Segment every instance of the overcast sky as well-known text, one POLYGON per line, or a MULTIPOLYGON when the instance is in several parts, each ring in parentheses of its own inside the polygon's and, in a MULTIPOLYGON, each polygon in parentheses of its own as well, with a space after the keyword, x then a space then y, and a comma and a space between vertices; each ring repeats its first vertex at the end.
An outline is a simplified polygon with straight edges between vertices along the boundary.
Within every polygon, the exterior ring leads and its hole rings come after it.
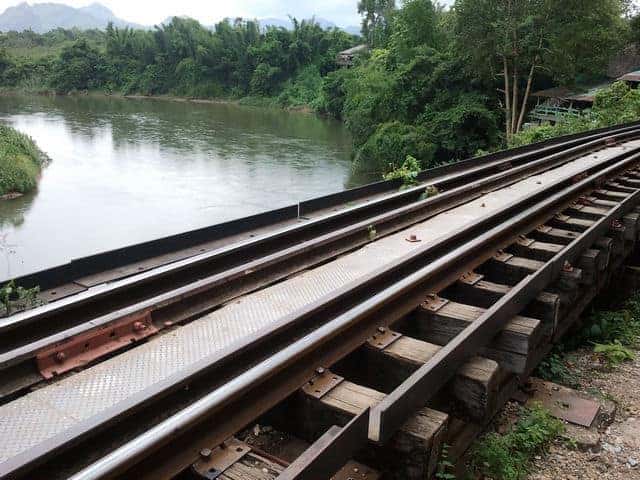
MULTIPOLYGON (((359 25, 360 19, 357 13, 357 0, 169 0, 99 0, 99 2, 111 9, 117 16, 125 20, 147 25, 160 23, 168 17, 176 15, 186 15, 197 19, 206 24, 211 24, 225 17, 235 17, 239 16, 251 18, 277 17, 284 18, 289 14, 299 18, 307 18, 314 15, 330 20, 341 26, 359 25)), ((76 7, 87 6, 93 0, 49 0, 50 2, 61 3, 76 7)), ((20 3, 24 0, 0 0, 0 13, 6 8, 20 3)), ((45 3, 38 1, 29 1, 30 4, 39 3, 45 3)))

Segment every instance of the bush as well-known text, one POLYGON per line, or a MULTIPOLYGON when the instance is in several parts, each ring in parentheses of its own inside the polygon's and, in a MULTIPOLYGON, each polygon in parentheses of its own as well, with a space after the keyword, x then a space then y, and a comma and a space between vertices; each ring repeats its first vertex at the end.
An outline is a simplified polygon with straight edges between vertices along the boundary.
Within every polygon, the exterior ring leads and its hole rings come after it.
POLYGON ((417 177, 421 170, 419 162, 415 158, 410 155, 408 155, 402 166, 395 169, 388 173, 383 175, 383 179, 388 181, 398 179, 402 180, 401 190, 418 184, 417 177))
POLYGON ((337 119, 342 119, 344 107, 347 96, 346 87, 346 83, 352 75, 353 69, 342 69, 329 73, 323 80, 317 106, 317 112, 327 115, 337 119))
POLYGON ((10 127, 0 125, 0 196, 12 192, 26 193, 36 187, 38 175, 46 157, 37 147, 30 137, 18 132, 10 127))
POLYGON ((475 470, 485 478, 491 478, 505 480, 519 480, 526 477, 532 456, 544 452, 548 443, 563 433, 564 429, 563 423, 554 417, 546 410, 538 405, 530 409, 523 409, 523 414, 511 431, 504 435, 491 433, 484 437, 474 449, 472 453, 472 464, 475 470))
POLYGON ((434 159, 435 145, 429 141, 429 136, 423 128, 405 124, 396 121, 382 124, 376 129, 374 133, 356 153, 355 162, 355 168, 361 172, 381 172, 385 173, 395 170, 404 163, 408 156, 414 156, 422 169, 434 166, 434 159))
POLYGON ((310 65, 298 73, 294 79, 287 81, 282 92, 278 97, 278 102, 281 106, 288 107, 308 106, 315 109, 317 107, 322 85, 322 80, 319 70, 315 65, 310 65))

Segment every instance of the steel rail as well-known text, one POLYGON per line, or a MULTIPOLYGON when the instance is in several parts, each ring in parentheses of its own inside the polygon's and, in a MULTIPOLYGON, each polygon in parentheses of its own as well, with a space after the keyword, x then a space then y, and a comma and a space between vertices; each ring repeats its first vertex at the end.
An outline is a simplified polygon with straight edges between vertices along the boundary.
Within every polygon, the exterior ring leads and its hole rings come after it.
POLYGON ((361 220, 367 215, 374 216, 379 214, 381 208, 397 208, 396 203, 407 204, 415 202, 429 185, 444 189, 451 189, 502 171, 509 164, 517 166, 532 161, 538 160, 541 154, 564 154, 571 146, 571 152, 587 151, 598 146, 598 140, 611 137, 629 138, 640 129, 640 126, 622 128, 614 132, 589 136, 578 140, 573 140, 567 144, 548 146, 536 151, 521 154, 478 166, 472 166, 461 171, 455 171, 433 179, 425 184, 392 194, 363 205, 355 206, 329 215, 258 237, 197 255, 156 268, 150 271, 134 275, 128 278, 93 288, 75 295, 33 309, 0 319, 0 334, 10 330, 17 324, 34 321, 57 312, 68 311, 70 307, 85 304, 90 301, 100 299, 126 289, 139 286, 177 272, 182 272, 187 268, 198 266, 213 259, 217 260, 244 251, 254 252, 251 258, 256 258, 255 252, 261 249, 267 241, 276 242, 275 249, 281 249, 285 245, 292 244, 317 235, 314 229, 326 225, 333 229, 361 220), (292 242, 288 237, 294 237, 292 242))
MULTIPOLYGON (((63 289, 68 286, 85 289, 95 283, 84 284, 83 277, 104 276, 105 282, 120 279, 140 272, 140 267, 145 270, 195 255, 197 250, 204 251, 201 247, 212 242, 220 244, 236 242, 239 236, 250 237, 259 235, 263 229, 277 230, 287 223, 340 205, 344 206, 353 201, 367 202, 379 195, 387 195, 401 186, 399 180, 382 181, 308 200, 292 205, 224 223, 121 248, 73 260, 65 264, 18 278, 16 282, 24 287, 39 286, 43 289, 63 289), (149 262, 152 266, 139 264, 149 262), (79 280, 78 285, 72 282, 79 280)), ((419 173, 418 181, 425 182, 481 166, 512 159, 518 162, 525 158, 533 159, 538 156, 551 154, 578 144, 624 131, 639 126, 640 122, 631 122, 626 124, 558 137, 540 142, 436 167, 419 173)))
MULTIPOLYGON (((247 245, 254 246, 262 240, 257 239, 228 247, 173 264, 100 288, 94 292, 79 293, 79 299, 69 298, 30 311, 19 313, 0 322, 0 370, 9 368, 29 360, 45 348, 61 343, 89 330, 103 328, 123 318, 150 313, 155 325, 161 328, 168 322, 172 324, 189 320, 237 296, 253 290, 300 270, 327 260, 371 241, 369 230, 374 225, 377 232, 376 238, 387 235, 468 201, 488 191, 505 186, 527 177, 559 166, 574 159, 577 155, 604 146, 602 137, 533 161, 509 160, 511 168, 498 172, 424 200, 419 200, 362 220, 349 214, 349 220, 360 220, 346 226, 340 223, 338 228, 311 238, 299 240, 291 246, 279 250, 238 265, 231 264, 229 268, 189 283, 97 317, 85 318, 92 299, 108 302, 102 295, 107 291, 118 291, 184 270, 194 264, 227 257, 247 250, 247 245)), ((630 126, 614 137, 619 140, 634 138, 640 134, 640 129, 630 126)), ((443 179, 435 185, 456 185, 460 180, 457 174, 453 177, 443 179)), ((335 216, 343 218, 343 211, 333 216, 316 220, 317 224, 327 224, 335 216)), ((413 188, 412 195, 424 191, 425 186, 413 188)), ((293 229, 297 231, 309 225, 300 225, 293 229)), ((467 171, 464 178, 468 179, 472 172, 467 171)))
POLYGON ((371 440, 380 443, 386 443, 407 418, 407 414, 425 405, 446 382, 453 376, 459 367, 483 346, 487 344, 500 330, 547 286, 560 275, 565 262, 574 262, 579 255, 609 230, 613 219, 619 219, 640 203, 640 190, 637 190, 609 211, 556 255, 545 263, 543 267, 527 276, 477 319, 471 323, 421 367, 378 404, 372 408, 369 431, 371 440))
MULTIPOLYGON (((278 378, 287 377, 287 382, 296 377, 299 387, 305 383, 298 372, 301 364, 314 366, 332 364, 354 349, 345 345, 362 345, 379 324, 388 325, 393 323, 418 305, 426 293, 438 291, 493 255, 496 251, 512 242, 518 235, 534 228, 553 211, 562 208, 602 178, 639 161, 640 155, 637 154, 555 194, 461 246, 341 314, 311 333, 196 402, 73 476, 71 480, 97 480, 122 474, 153 452, 157 452, 170 442, 183 445, 179 440, 188 437, 194 426, 217 413, 222 418, 226 417, 225 407, 257 393, 266 384, 273 389, 278 378)), ((153 462, 145 462, 145 468, 135 473, 152 479, 166 468, 161 455, 153 462)), ((503 313, 513 309, 512 303, 527 282, 521 282, 512 294, 495 305, 503 313), (502 309, 508 304, 510 309, 502 309)), ((550 282, 552 270, 560 271, 554 262, 551 270, 545 270, 543 275, 550 282)), ((224 431, 220 436, 220 441, 236 432, 224 431)), ((364 446, 369 438, 362 434, 359 445, 364 446)), ((493 308, 488 313, 495 313, 493 308)))
POLYGON ((237 365, 257 365, 244 373, 229 375, 230 380, 131 442, 106 457, 76 478, 99 478, 128 468, 164 446, 169 439, 187 444, 200 420, 207 418, 215 411, 219 429, 212 433, 211 444, 218 443, 295 390, 313 375, 314 366, 330 363, 359 347, 378 326, 391 323, 408 313, 423 300, 425 292, 436 291, 492 256, 495 251, 509 243, 521 232, 527 220, 529 227, 537 225, 542 217, 550 216, 549 210, 564 206, 599 179, 638 161, 639 156, 635 148, 588 170, 593 176, 574 185, 571 179, 559 180, 527 198, 513 203, 472 225, 460 229, 447 238, 434 241, 393 264, 343 288, 337 293, 283 319, 277 324, 235 346, 223 355, 219 355, 179 374, 180 378, 174 378, 127 401, 99 417, 72 428, 67 432, 0 465, 0 474, 22 474, 70 447, 93 437, 98 433, 174 391, 202 376, 204 372, 217 373, 232 360, 237 365), (242 356, 263 348, 263 361, 242 362, 242 356), (287 339, 283 348, 264 349, 267 342, 279 336, 287 339), (291 339, 300 339, 291 345, 291 339))

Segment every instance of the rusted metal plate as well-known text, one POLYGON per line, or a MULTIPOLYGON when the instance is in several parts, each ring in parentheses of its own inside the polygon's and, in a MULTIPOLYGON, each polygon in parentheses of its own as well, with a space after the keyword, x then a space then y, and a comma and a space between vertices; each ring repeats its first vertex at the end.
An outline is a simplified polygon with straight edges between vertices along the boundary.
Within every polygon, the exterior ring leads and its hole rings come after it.
POLYGON ((318 373, 301 388, 307 394, 318 399, 322 398, 327 393, 342 382, 344 378, 335 374, 328 370, 321 368, 316 372, 318 373))
POLYGON ((387 328, 383 327, 379 327, 378 331, 367 341, 368 344, 376 349, 383 350, 400 338, 402 335, 387 328))
POLYGON ((475 285, 479 282, 484 278, 484 276, 475 272, 467 272, 461 276, 459 280, 460 282, 471 286, 475 285))
POLYGON ((422 306, 432 312, 436 312, 446 305, 449 301, 438 296, 434 294, 430 294, 427 298, 423 303, 422 306))
POLYGON ((512 259, 515 255, 502 251, 500 251, 493 256, 494 260, 501 262, 507 262, 512 259))
POLYGON ((586 427, 590 427, 597 415, 600 407, 599 403, 582 397, 574 390, 549 382, 534 377, 531 381, 531 386, 533 393, 526 405, 531 405, 536 403, 540 404, 546 408, 556 417, 572 423, 586 427))
POLYGON ((91 331, 73 338, 61 344, 46 349, 40 352, 36 357, 38 369, 43 377, 48 379, 89 363, 107 354, 132 343, 137 342, 158 332, 157 328, 153 325, 149 311, 126 317, 102 328, 91 331))
POLYGON ((218 447, 213 450, 205 449, 200 452, 200 459, 192 465, 193 472, 208 480, 215 480, 229 468, 251 451, 250 446, 234 438, 231 438, 218 447))
POLYGON ((525 236, 519 236, 517 241, 518 245, 520 245, 524 247, 530 247, 535 241, 532 239, 528 238, 525 236))
POLYGON ((331 480, 377 480, 381 478, 381 474, 377 471, 365 465, 354 461, 350 461, 333 476, 331 480))

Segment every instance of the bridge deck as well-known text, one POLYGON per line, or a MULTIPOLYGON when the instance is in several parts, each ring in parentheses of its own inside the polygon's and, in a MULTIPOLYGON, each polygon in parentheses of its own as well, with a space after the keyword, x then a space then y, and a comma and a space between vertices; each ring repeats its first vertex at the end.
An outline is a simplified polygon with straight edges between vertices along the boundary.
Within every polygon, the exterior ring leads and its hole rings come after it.
POLYGON ((0 407, 0 463, 66 431, 73 426, 101 413, 136 394, 188 368, 248 335, 259 331, 283 316, 299 309, 418 248, 426 242, 442 236, 500 208, 507 203, 523 198, 557 180, 572 177, 589 167, 604 161, 629 147, 640 147, 639 139, 606 150, 587 155, 553 170, 534 176, 443 213, 403 231, 380 239, 328 263, 295 276, 257 292, 244 296, 193 322, 83 371, 42 388, 0 407), (405 240, 412 233, 421 239, 421 243, 410 243, 405 240))

